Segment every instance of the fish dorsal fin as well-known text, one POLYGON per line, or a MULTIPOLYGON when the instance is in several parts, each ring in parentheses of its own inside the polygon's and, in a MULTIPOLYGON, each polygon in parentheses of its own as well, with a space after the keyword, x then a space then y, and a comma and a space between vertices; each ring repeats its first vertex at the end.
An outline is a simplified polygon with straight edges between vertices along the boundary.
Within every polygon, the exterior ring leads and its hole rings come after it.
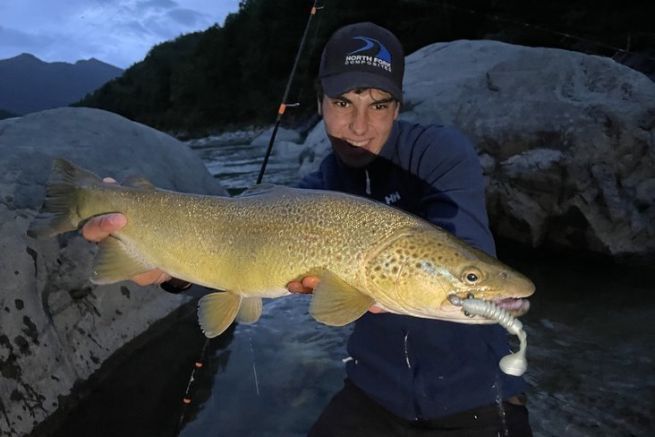
POLYGON ((243 191, 238 197, 245 197, 264 194, 274 190, 284 189, 286 187, 270 183, 262 183, 249 188, 243 191))
POLYGON ((246 324, 255 323, 259 319, 262 313, 262 299, 259 297, 249 297, 247 298, 243 298, 241 304, 237 317, 237 321, 243 323, 248 323, 246 324))
POLYGON ((215 292, 205 295, 199 300, 197 313, 200 326, 203 332, 209 339, 217 336, 224 332, 232 323, 235 319, 241 305, 242 297, 233 293, 228 291, 224 292, 215 292))
POLYGON ((110 235, 99 244, 99 250, 95 258, 91 281, 96 284, 107 284, 129 279, 139 274, 157 267, 147 263, 130 252, 125 244, 115 237, 110 235))
POLYGON ((156 186, 143 176, 129 176, 123 181, 123 185, 124 185, 145 190, 155 190, 156 186))
POLYGON ((331 272, 326 272, 320 278, 319 285, 314 289, 312 300, 310 306, 310 314, 318 321, 327 325, 334 326, 342 326, 352 322, 362 316, 375 301, 369 296, 363 293, 356 288, 347 283, 331 272))

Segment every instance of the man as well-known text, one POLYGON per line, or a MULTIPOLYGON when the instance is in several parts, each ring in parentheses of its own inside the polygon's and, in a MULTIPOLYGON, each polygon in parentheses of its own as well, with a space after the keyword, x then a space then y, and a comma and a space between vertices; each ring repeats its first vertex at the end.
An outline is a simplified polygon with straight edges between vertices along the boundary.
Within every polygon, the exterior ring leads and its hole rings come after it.
MULTIPOLYGON (((321 163, 319 171, 302 180, 299 187, 342 191, 371 198, 416 214, 450 231, 460 238, 492 255, 496 253, 484 205, 484 186, 478 158, 471 143, 457 130, 442 126, 423 126, 397 121, 401 102, 404 55, 400 43, 391 32, 371 23, 358 23, 338 29, 326 44, 321 58, 319 104, 333 152, 321 163)), ((527 411, 520 396, 526 387, 522 379, 502 374, 498 367, 499 359, 508 352, 507 335, 499 325, 468 325, 390 314, 374 307, 357 321, 348 345, 347 377, 344 387, 331 401, 309 433, 310 437, 329 436, 531 436, 527 411)), ((123 215, 108 215, 89 222, 83 230, 86 239, 97 241, 127 223, 123 215)), ((139 284, 163 283, 170 292, 180 288, 166 273, 156 270, 133 278, 139 284)), ((290 292, 310 292, 319 278, 309 277, 289 284, 290 292)))

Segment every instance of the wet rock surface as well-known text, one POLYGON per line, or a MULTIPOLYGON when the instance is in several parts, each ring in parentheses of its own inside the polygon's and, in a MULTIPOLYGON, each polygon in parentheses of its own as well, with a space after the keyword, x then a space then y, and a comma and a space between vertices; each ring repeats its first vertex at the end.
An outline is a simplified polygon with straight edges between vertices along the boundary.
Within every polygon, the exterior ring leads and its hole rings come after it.
POLYGON ((183 303, 185 298, 164 293, 156 287, 142 288, 130 283, 96 286, 88 281, 96 248, 74 233, 43 240, 35 240, 26 236, 26 231, 44 199, 44 187, 54 157, 65 158, 102 176, 111 176, 120 181, 129 175, 144 176, 159 186, 180 191, 222 193, 221 189, 191 150, 170 136, 105 111, 82 108, 63 108, 36 113, 0 122, 0 281, 3 285, 0 294, 0 436, 24 435, 59 408, 61 399, 69 395, 76 384, 92 375, 111 354, 183 303))

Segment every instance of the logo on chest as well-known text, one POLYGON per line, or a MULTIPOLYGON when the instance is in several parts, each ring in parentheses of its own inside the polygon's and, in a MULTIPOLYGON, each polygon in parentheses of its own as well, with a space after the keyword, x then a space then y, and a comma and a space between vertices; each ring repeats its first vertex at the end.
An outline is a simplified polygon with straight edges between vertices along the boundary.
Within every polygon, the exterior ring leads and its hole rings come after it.
POLYGON ((390 194, 385 196, 384 200, 387 205, 391 205, 397 203, 400 199, 401 197, 397 190, 396 192, 390 194))

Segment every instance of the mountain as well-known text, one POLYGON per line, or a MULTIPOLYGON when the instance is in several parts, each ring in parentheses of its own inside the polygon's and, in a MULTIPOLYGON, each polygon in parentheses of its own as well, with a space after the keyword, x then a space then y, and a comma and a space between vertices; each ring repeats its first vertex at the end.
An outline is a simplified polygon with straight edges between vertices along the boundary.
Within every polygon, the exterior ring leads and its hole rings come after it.
POLYGON ((65 106, 77 101, 112 79, 121 75, 123 70, 95 59, 81 60, 73 64, 64 62, 45 62, 30 54, 25 53, 12 58, 0 60, 0 109, 17 114, 24 114, 50 108, 65 106))

